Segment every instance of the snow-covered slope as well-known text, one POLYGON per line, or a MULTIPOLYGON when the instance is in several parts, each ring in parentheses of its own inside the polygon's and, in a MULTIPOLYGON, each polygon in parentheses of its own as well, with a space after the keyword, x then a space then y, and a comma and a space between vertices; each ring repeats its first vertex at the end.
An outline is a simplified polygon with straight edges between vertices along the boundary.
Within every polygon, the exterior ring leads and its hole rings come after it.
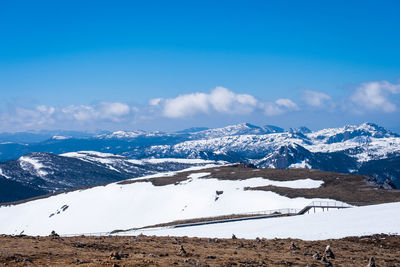
POLYGON ((217 164, 223 164, 217 162, 198 159, 150 159, 136 160, 117 155, 92 151, 81 151, 57 155, 46 153, 32 153, 24 156, 15 161, 11 161, 4 163, 0 163, 0 178, 15 182, 9 185, 10 190, 6 191, 0 195, 0 203, 5 202, 14 201, 43 194, 69 190, 79 187, 84 187, 108 183, 161 172, 179 170, 193 166, 201 166, 217 164), (27 188, 25 195, 10 188, 16 183, 27 188))
POLYGON ((298 216, 274 218, 205 225, 180 228, 157 228, 133 231, 122 233, 128 235, 136 235, 143 234, 147 235, 168 236, 209 237, 225 238, 229 238, 234 234, 239 238, 248 238, 253 239, 257 237, 270 239, 275 238, 297 238, 305 240, 317 240, 341 238, 349 236, 359 236, 385 233, 386 234, 400 234, 400 202, 391 203, 338 210, 334 210, 327 212, 314 213, 298 216))
MULTIPOLYGON (((293 188, 318 188, 324 182, 306 178, 288 181, 278 181, 260 178, 255 177, 250 179, 233 181, 216 179, 211 177, 203 179, 211 173, 205 172, 189 174, 188 180, 178 183, 161 186, 156 186, 146 180, 142 179, 132 183, 115 183, 83 190, 59 194, 51 197, 28 202, 13 206, 0 206, 0 233, 13 234, 47 235, 53 230, 61 234, 75 234, 101 232, 151 225, 182 219, 224 215, 236 213, 285 208, 302 208, 313 200, 329 200, 326 199, 288 198, 269 191, 262 191, 244 190, 245 187, 249 187, 273 185, 278 187, 293 188)), ((162 177, 159 174, 152 177, 162 177)))

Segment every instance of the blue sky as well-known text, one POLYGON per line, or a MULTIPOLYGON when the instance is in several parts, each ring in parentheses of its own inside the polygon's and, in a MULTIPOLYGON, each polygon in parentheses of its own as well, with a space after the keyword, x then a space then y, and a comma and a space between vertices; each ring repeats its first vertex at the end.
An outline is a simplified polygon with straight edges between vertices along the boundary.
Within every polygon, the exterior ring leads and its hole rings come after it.
POLYGON ((246 121, 258 124, 276 124, 282 127, 308 126, 313 129, 373 121, 400 133, 400 1, 394 1, 11 1, 3 0, 0 4, 0 131, 38 130, 42 129, 107 130, 123 129, 174 130, 195 126, 217 127, 246 121))

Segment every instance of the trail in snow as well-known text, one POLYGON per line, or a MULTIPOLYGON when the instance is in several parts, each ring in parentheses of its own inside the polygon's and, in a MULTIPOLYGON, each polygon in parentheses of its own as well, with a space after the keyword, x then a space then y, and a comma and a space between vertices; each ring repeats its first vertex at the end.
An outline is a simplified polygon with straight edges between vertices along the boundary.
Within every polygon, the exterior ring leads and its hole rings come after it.
POLYGON ((159 228, 134 231, 123 233, 120 235, 136 235, 140 234, 162 236, 214 237, 221 238, 229 238, 234 234, 239 238, 248 238, 253 239, 257 237, 261 237, 270 239, 275 238, 297 238, 305 240, 317 240, 343 238, 349 236, 359 236, 386 233, 384 234, 400 234, 400 202, 391 203, 323 212, 298 216, 273 218, 216 224, 169 229, 170 228, 159 228))

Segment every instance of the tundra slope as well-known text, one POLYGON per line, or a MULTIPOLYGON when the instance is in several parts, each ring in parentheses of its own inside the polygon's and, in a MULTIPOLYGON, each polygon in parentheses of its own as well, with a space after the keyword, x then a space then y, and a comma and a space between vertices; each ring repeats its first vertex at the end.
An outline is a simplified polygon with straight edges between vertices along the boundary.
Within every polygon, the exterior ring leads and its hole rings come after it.
POLYGON ((241 168, 237 166, 222 166, 210 168, 194 167, 190 170, 155 175, 113 183, 106 185, 49 196, 33 200, 0 207, 0 233, 11 234, 47 235, 52 229, 61 234, 78 234, 106 232, 136 228, 175 221, 203 217, 213 217, 275 209, 288 208, 301 209, 312 201, 340 201, 356 205, 364 205, 400 201, 400 191, 383 189, 378 189, 366 182, 363 176, 339 174, 307 169, 287 170, 241 168))

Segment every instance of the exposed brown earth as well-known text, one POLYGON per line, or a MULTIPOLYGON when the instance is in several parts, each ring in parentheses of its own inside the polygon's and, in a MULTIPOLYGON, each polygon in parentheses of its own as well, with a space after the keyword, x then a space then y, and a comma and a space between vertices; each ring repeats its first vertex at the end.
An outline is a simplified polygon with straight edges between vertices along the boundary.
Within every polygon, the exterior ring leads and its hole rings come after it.
MULTIPOLYGON (((262 168, 258 169, 248 168, 243 168, 236 166, 223 166, 221 167, 216 167, 194 171, 189 171, 179 172, 174 175, 147 179, 134 179, 117 182, 121 185, 130 184, 138 182, 150 182, 156 186, 161 186, 175 184, 188 180, 188 175, 195 173, 208 172, 212 174, 200 179, 215 178, 221 180, 243 180, 256 177, 261 177, 272 180, 281 181, 286 181, 309 178, 317 180, 323 180, 324 184, 320 188, 312 189, 296 189, 272 186, 256 187, 248 187, 247 190, 257 190, 272 191, 288 197, 325 198, 329 198, 356 205, 366 205, 400 201, 400 190, 379 189, 366 182, 366 176, 335 173, 312 169, 272 169, 262 168)), ((82 187, 73 190, 40 196, 33 198, 7 203, 0 203, 0 206, 5 205, 15 205, 24 203, 29 201, 46 198, 63 193, 88 189, 91 187, 82 187)))
POLYGON ((0 236, 0 261, 3 265, 14 266, 38 265, 43 266, 191 266, 330 266, 328 262, 335 266, 367 266, 369 259, 373 256, 377 266, 400 266, 400 236, 376 235, 363 237, 352 237, 334 240, 314 241, 305 241, 293 239, 279 239, 267 240, 263 239, 249 240, 233 238, 229 239, 213 239, 178 237, 150 237, 146 236, 128 237, 23 237, 0 236), (324 250, 329 244, 332 254, 330 258, 324 250))
POLYGON ((372 185, 366 182, 366 176, 358 175, 343 174, 310 169, 262 169, 242 168, 231 166, 225 167, 221 167, 205 169, 199 171, 181 172, 172 176, 162 177, 140 180, 129 180, 118 183, 121 184, 126 184, 138 182, 150 182, 156 186, 161 186, 180 183, 188 179, 189 174, 201 172, 208 172, 212 174, 200 179, 216 178, 222 180, 242 180, 257 177, 261 177, 272 180, 279 181, 288 181, 309 178, 317 180, 322 180, 325 182, 321 187, 312 189, 297 189, 273 186, 253 187, 245 188, 248 190, 257 190, 272 191, 284 196, 292 198, 298 197, 313 198, 329 198, 360 206, 400 201, 400 190, 379 189, 372 185))

